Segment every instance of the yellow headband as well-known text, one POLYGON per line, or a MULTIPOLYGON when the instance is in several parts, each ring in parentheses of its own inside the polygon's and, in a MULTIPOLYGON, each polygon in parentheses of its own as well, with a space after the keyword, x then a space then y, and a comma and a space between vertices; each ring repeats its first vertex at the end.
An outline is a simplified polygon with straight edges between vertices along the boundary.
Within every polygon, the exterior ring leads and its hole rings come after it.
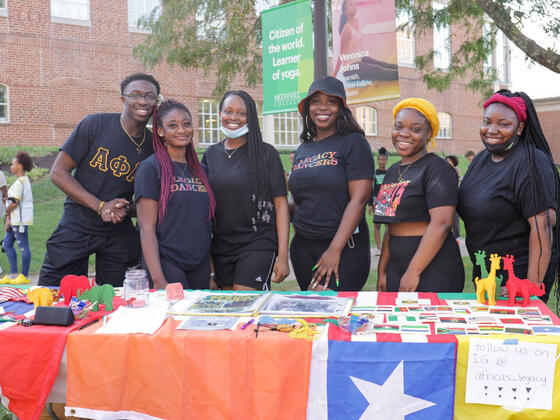
POLYGON ((425 116, 429 123, 432 131, 432 135, 429 140, 430 149, 433 149, 435 146, 435 137, 439 130, 439 120, 436 109, 431 102, 424 99, 418 98, 407 98, 398 103, 393 109, 393 114, 394 120, 401 109, 410 108, 414 109, 418 111, 425 116))

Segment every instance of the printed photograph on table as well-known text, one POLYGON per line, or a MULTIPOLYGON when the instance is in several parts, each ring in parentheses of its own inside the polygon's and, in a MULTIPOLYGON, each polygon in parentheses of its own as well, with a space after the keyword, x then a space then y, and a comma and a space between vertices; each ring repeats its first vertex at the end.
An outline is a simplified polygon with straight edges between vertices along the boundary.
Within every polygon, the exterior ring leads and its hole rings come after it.
POLYGON ((270 299, 263 307, 260 313, 273 316, 310 317, 319 317, 344 316, 348 314, 353 303, 352 299, 332 296, 306 295, 289 295, 273 294, 270 299))
POLYGON ((213 293, 202 295, 198 298, 185 309, 185 314, 227 315, 248 315, 256 313, 259 309, 270 296, 268 293, 213 293))

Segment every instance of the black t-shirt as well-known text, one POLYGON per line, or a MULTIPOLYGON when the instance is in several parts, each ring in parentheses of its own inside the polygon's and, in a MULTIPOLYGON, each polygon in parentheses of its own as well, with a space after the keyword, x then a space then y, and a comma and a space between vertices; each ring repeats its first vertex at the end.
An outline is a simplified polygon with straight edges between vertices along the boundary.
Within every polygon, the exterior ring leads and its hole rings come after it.
POLYGON ((430 221, 429 209, 443 206, 456 206, 457 201, 458 179, 456 171, 443 159, 432 153, 428 153, 409 165, 404 165, 399 168, 400 162, 395 163, 388 169, 383 183, 377 196, 374 217, 374 223, 396 223, 430 221), (399 182, 399 169, 402 177, 399 182))
MULTIPOLYGON (((139 163, 153 153, 152 144, 152 133, 146 128, 145 139, 139 155, 136 146, 131 140, 123 129, 120 122, 120 114, 93 114, 86 117, 78 124, 60 149, 69 155, 76 165, 74 176, 79 183, 89 192, 101 200, 109 201, 119 197, 131 201, 134 189, 134 179, 139 163)), ((118 224, 104 223, 97 212, 85 207, 68 197, 65 202, 63 214, 59 224, 74 230, 87 233, 97 233, 118 234, 134 230, 129 216, 123 222, 118 224)), ((142 142, 143 137, 133 139, 138 143, 142 142)))
POLYGON ((289 178, 289 187, 295 203, 295 209, 293 223, 297 233, 307 238, 331 238, 336 234, 344 212, 350 200, 347 182, 362 179, 372 179, 374 172, 374 162, 369 144, 363 135, 356 133, 346 135, 335 134, 320 141, 311 142, 300 145, 297 149, 291 174, 289 178))
POLYGON ((459 198, 457 210, 464 221, 466 232, 466 244, 473 264, 476 260, 474 254, 477 250, 485 250, 487 257, 492 253, 500 255, 512 254, 520 262, 528 256, 530 227, 526 219, 550 208, 556 208, 554 167, 550 158, 538 149, 535 150, 536 164, 542 178, 544 194, 534 194, 531 185, 531 177, 525 149, 522 145, 518 145, 501 162, 493 162, 490 153, 484 150, 473 159, 459 187, 459 198))
POLYGON ((213 255, 232 255, 249 250, 276 250, 278 246, 274 207, 271 200, 275 197, 286 196, 287 192, 283 166, 277 151, 269 144, 263 142, 265 165, 268 175, 270 197, 263 203, 255 224, 252 223, 255 216, 255 205, 252 199, 254 193, 251 186, 248 150, 248 142, 243 145, 230 154, 231 158, 226 155, 223 141, 209 147, 202 158, 202 163, 206 165, 209 181, 216 200, 215 222, 212 249, 213 255))
MULTIPOLYGON (((209 199, 207 191, 200 179, 193 177, 188 166, 181 163, 174 163, 175 173, 175 180, 171 187, 172 194, 168 203, 164 220, 156 225, 156 233, 158 240, 160 254, 185 270, 191 270, 204 261, 209 256, 211 240, 211 223, 209 219, 209 199)), ((161 187, 161 176, 160 167, 154 154, 139 165, 134 184, 135 201, 141 198, 149 198, 159 202, 161 187)))
POLYGON ((386 169, 375 169, 375 171, 373 181, 373 186, 372 197, 369 204, 373 204, 373 202, 377 196, 379 192, 380 188, 384 181, 385 175, 387 171, 386 169))

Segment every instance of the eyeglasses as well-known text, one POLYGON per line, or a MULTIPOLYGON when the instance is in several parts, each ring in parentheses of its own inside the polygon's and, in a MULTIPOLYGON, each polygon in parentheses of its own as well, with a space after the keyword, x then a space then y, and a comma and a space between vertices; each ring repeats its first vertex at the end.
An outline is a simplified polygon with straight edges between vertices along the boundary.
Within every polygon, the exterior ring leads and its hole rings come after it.
POLYGON ((156 102, 157 98, 155 95, 151 94, 142 95, 140 94, 133 94, 129 95, 125 94, 122 94, 122 96, 126 97, 136 102, 138 102, 142 99, 147 103, 152 103, 152 104, 156 102))

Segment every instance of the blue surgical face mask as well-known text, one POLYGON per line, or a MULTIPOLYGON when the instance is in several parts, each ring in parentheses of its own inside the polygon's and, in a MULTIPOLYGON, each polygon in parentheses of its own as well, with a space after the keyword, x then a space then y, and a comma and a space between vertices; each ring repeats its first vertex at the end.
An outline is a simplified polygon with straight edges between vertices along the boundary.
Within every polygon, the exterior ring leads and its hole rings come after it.
POLYGON ((222 125, 220 125, 220 129, 224 135, 228 138, 233 139, 243 136, 249 132, 249 129, 247 124, 235 130, 231 130, 227 128, 222 125))

